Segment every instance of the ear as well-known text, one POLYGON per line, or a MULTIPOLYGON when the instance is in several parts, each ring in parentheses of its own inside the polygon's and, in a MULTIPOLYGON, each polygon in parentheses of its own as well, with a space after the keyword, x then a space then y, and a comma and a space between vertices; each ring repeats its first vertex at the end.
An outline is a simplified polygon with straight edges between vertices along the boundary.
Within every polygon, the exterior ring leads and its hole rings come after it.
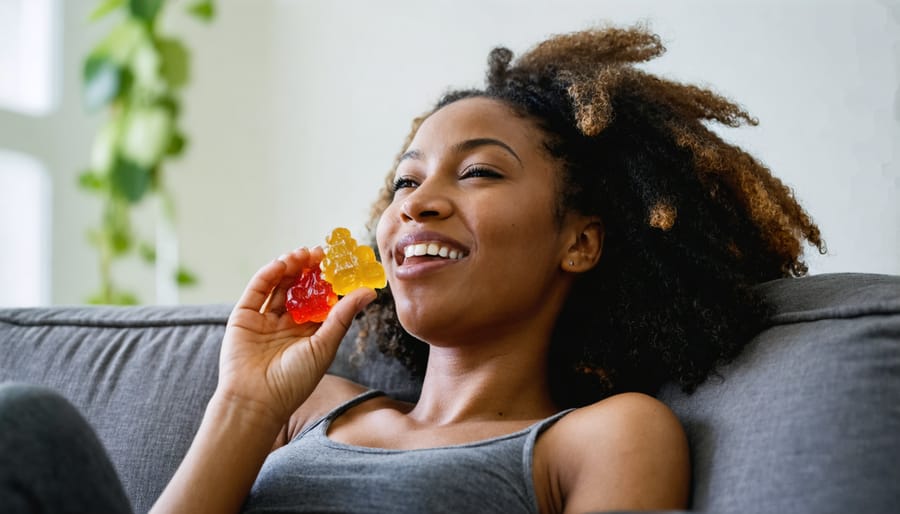
POLYGON ((599 260, 602 252, 605 231, 601 220, 596 217, 579 217, 578 221, 574 220, 571 226, 572 230, 571 243, 566 250, 562 264, 562 269, 568 272, 579 273, 587 271, 593 268, 599 260))

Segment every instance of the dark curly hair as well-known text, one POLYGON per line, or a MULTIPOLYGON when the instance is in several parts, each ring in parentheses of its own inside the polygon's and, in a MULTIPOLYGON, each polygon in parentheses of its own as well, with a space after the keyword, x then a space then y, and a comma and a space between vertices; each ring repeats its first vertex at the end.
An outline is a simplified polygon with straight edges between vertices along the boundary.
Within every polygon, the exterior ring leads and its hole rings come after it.
MULTIPOLYGON (((795 200, 791 191, 748 153, 724 141, 705 124, 714 121, 732 127, 758 124, 743 108, 706 89, 667 80, 637 69, 634 65, 661 55, 665 50, 658 37, 643 27, 594 29, 552 37, 514 60, 511 50, 499 47, 491 51, 485 89, 451 91, 427 114, 415 119, 404 150, 425 118, 442 107, 464 98, 483 97, 500 100, 520 116, 535 121, 546 136, 543 145, 561 164, 557 216, 572 211, 601 218, 605 232, 602 256, 597 267, 577 277, 557 322, 550 346, 550 381, 554 399, 560 407, 585 405, 617 392, 637 391, 655 394, 663 383, 673 381, 690 393, 720 365, 734 358, 751 337, 763 327, 770 310, 752 286, 771 279, 804 275, 808 270, 802 259, 803 240, 826 252, 818 228, 795 200)), ((423 373, 428 346, 405 332, 398 322, 389 288, 361 316, 365 333, 377 331, 380 350, 399 359, 415 373, 423 373)), ((392 198, 392 171, 372 212, 371 228, 392 198)))

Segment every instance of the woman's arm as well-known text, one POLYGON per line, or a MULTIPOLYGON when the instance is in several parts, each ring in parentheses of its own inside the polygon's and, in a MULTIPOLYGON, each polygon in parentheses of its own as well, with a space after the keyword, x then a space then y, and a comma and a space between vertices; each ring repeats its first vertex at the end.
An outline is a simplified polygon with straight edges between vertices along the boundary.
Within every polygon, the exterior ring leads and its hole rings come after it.
POLYGON ((219 513, 238 512, 276 438, 291 416, 315 389, 333 359, 337 349, 355 314, 375 297, 371 290, 362 289, 352 292, 338 302, 321 325, 313 323, 297 325, 284 309, 286 290, 303 269, 317 265, 322 256, 320 249, 300 249, 265 266, 253 277, 229 318, 220 354, 218 384, 188 453, 151 512, 219 513))
POLYGON ((576 411, 565 417, 546 433, 555 453, 551 459, 552 478, 558 485, 558 502, 555 507, 565 512, 582 512, 612 510, 669 510, 686 508, 690 483, 690 459, 686 437, 677 417, 663 404, 650 396, 635 393, 617 395, 576 411))
POLYGON ((272 446, 272 442, 282 426, 270 413, 239 400, 215 393, 207 407, 203 420, 188 452, 161 496, 151 509, 151 513, 217 513, 238 512, 272 446))

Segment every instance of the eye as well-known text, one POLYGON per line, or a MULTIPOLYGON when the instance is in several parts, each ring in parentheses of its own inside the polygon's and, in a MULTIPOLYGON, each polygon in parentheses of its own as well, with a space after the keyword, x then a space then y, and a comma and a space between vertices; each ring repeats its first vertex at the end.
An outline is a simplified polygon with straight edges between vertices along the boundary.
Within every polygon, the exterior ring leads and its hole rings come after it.
POLYGON ((400 190, 406 188, 415 188, 418 184, 412 178, 402 176, 398 177, 394 180, 392 188, 395 193, 400 190))
POLYGON ((502 174, 491 169, 483 167, 474 166, 466 169, 462 174, 460 178, 466 179, 469 178, 502 178, 502 174))

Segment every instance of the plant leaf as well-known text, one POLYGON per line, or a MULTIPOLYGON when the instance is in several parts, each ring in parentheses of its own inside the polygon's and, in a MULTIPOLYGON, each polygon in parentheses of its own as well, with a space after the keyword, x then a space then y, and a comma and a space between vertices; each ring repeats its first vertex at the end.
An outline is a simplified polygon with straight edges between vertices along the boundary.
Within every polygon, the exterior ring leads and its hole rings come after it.
POLYGON ((179 266, 175 275, 175 281, 179 287, 186 287, 195 285, 198 283, 198 279, 196 275, 192 272, 183 266, 179 266))
POLYGON ((146 39, 136 46, 132 53, 128 64, 133 76, 137 88, 151 96, 156 96, 164 93, 166 89, 166 85, 161 72, 161 65, 162 57, 152 41, 150 39, 146 39))
POLYGON ((95 111, 109 103, 119 94, 121 83, 121 68, 112 60, 103 55, 92 54, 86 61, 83 72, 84 89, 83 94, 86 107, 91 111, 95 111))
POLYGON ((88 20, 92 22, 99 20, 111 12, 123 6, 124 4, 124 0, 104 0, 98 4, 90 14, 88 20))
POLYGON ((79 175, 78 180, 79 186, 89 191, 98 192, 103 190, 106 186, 106 181, 102 175, 92 170, 86 170, 79 175))
POLYGON ((174 97, 169 95, 162 97, 157 100, 155 105, 161 108, 168 110, 173 118, 177 118, 181 110, 179 101, 174 97))
POLYGON ((107 247, 113 256, 120 256, 125 254, 132 248, 133 238, 130 220, 130 213, 128 205, 122 198, 110 198, 106 205, 103 218, 100 245, 107 247))
POLYGON ((125 122, 124 131, 120 146, 122 156, 146 169, 151 169, 157 165, 169 147, 174 127, 171 113, 166 109, 158 107, 132 109, 125 122))
POLYGON ((101 175, 107 175, 112 166, 115 157, 116 145, 119 130, 117 120, 114 119, 109 121, 99 130, 94 139, 91 151, 91 168, 101 175))
POLYGON ((131 18, 127 18, 112 29, 106 37, 92 50, 91 55, 102 56, 106 57, 122 67, 130 60, 133 53, 138 46, 151 38, 147 27, 143 24, 131 18))
POLYGON ((130 11, 134 17, 141 19, 149 23, 153 23, 157 16, 163 3, 163 0, 129 0, 129 7, 130 11))
POLYGON ((132 204, 139 202, 149 189, 151 176, 149 168, 144 167, 125 158, 119 157, 116 161, 110 176, 110 184, 113 194, 123 199, 132 204))
POLYGON ((200 0, 188 6, 187 12, 203 22, 209 22, 215 17, 215 8, 212 0, 200 0))
POLYGON ((184 134, 176 130, 172 135, 166 153, 168 156, 175 157, 181 155, 186 148, 188 141, 184 134))
POLYGON ((169 84, 170 88, 176 89, 185 86, 189 80, 189 69, 190 57, 189 52, 185 46, 178 40, 166 38, 160 38, 157 42, 157 46, 161 55, 162 69, 162 76, 169 84))
POLYGON ((109 243, 113 255, 120 256, 125 254, 130 250, 132 242, 130 234, 121 231, 117 231, 110 234, 109 243))

